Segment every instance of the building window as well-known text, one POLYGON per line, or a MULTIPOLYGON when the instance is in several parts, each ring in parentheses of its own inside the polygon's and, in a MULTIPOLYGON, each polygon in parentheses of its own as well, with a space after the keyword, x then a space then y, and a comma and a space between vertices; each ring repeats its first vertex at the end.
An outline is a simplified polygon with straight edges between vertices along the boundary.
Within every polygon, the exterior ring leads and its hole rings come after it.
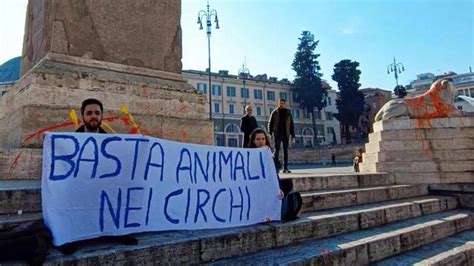
POLYGON ((255 88, 254 93, 255 99, 263 99, 263 95, 262 90, 256 89, 255 88))
POLYGON ((249 98, 249 89, 247 88, 241 88, 241 97, 244 98, 249 98))
POLYGON ((206 88, 207 88, 206 84, 202 83, 198 83, 197 85, 198 85, 197 87, 198 91, 202 92, 202 93, 206 94, 206 88))
POLYGON ((322 118, 321 112, 319 111, 315 111, 316 116, 316 120, 317 119, 321 120, 322 118))
POLYGON ((236 95, 236 88, 234 87, 229 87, 231 86, 227 87, 227 96, 230 97, 235 97, 236 95))
POLYGON ((214 103, 214 111, 215 113, 219 113, 220 111, 220 104, 218 103, 214 103))
POLYGON ((225 146, 224 139, 222 135, 218 135, 216 138, 217 146, 225 146))
POLYGON ((267 100, 274 101, 275 101, 275 92, 273 91, 267 91, 267 100))
POLYGON ((332 104, 332 102, 331 97, 327 97, 328 101, 327 99, 328 103, 328 105, 331 106, 332 104))
POLYGON ((280 99, 283 99, 287 100, 287 93, 285 92, 281 92, 279 93, 280 99))
POLYGON ((257 106, 256 108, 256 112, 258 116, 261 116, 261 107, 257 106))
POLYGON ((299 109, 296 109, 295 112, 295 116, 298 120, 300 117, 300 113, 299 109))
POLYGON ((216 96, 220 96, 221 94, 221 86, 219 85, 212 85, 212 95, 216 96))
POLYGON ((238 146, 238 142, 236 138, 229 138, 228 141, 228 146, 231 147, 236 147, 238 146))
POLYGON ((303 118, 305 119, 309 119, 310 117, 310 113, 305 109, 303 109, 303 118))
POLYGON ((327 127, 327 134, 333 134, 334 129, 331 127, 327 127))
POLYGON ((333 121, 333 116, 331 112, 326 112, 326 119, 331 121, 332 119, 333 121))
POLYGON ((270 107, 269 110, 270 115, 273 111, 273 108, 270 107))
POLYGON ((231 104, 229 106, 229 112, 230 114, 234 114, 234 106, 235 105, 231 104))
POLYGON ((292 98, 293 102, 297 102, 297 94, 296 93, 292 93, 292 98))

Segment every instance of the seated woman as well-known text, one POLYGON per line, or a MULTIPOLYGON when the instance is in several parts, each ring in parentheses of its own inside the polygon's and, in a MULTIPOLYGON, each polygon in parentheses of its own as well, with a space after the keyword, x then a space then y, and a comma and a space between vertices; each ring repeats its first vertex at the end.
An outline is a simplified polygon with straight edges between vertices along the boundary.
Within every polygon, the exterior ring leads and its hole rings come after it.
MULTIPOLYGON (((297 215, 300 210, 302 205, 302 201, 300 193, 291 191, 293 190, 293 184, 291 179, 287 179, 281 180, 278 175, 278 170, 277 175, 279 183, 280 189, 280 198, 282 201, 282 213, 281 218, 283 222, 286 221, 292 220, 297 218, 297 215)), ((261 128, 257 128, 251 133, 250 138, 249 148, 259 148, 266 147, 271 149, 271 145, 268 137, 265 131, 261 128)), ((277 161, 274 160, 275 164, 275 168, 277 169, 277 161)))

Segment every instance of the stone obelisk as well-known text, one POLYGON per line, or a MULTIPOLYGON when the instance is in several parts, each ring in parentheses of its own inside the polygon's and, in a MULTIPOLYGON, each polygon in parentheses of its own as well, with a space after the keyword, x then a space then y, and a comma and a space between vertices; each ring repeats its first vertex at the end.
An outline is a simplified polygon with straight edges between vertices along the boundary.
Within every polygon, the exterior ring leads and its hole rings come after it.
POLYGON ((212 144, 214 136, 212 123, 206 119, 205 98, 186 82, 181 73, 181 30, 180 25, 181 1, 176 0, 30 0, 28 5, 21 70, 22 78, 2 99, 0 105, 0 148, 41 147, 43 130, 74 131, 69 114, 71 110, 76 110, 79 117, 79 108, 81 101, 87 98, 97 98, 103 102, 108 123, 116 133, 129 133, 131 128, 136 127, 140 133, 163 138, 195 143, 212 144))

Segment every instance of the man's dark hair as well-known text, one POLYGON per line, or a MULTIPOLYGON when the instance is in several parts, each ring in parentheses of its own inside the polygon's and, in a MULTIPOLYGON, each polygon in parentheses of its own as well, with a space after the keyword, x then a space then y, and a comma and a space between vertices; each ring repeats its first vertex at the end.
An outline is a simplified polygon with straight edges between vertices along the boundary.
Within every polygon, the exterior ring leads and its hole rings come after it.
POLYGON ((87 105, 95 104, 99 105, 102 114, 103 112, 103 105, 99 100, 92 98, 90 98, 83 101, 81 107, 81 114, 83 117, 85 109, 87 105))
POLYGON ((280 98, 279 102, 283 101, 284 102, 286 103, 286 100, 284 98, 280 98))

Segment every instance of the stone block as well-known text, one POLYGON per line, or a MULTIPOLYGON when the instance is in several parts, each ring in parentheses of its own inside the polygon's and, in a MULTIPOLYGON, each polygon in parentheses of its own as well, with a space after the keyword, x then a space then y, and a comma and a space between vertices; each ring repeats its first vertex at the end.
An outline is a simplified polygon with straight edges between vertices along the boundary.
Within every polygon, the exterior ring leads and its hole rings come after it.
POLYGON ((5 179, 39 179, 41 175, 42 163, 42 149, 0 149, 0 180, 5 179))
POLYGON ((423 215, 427 215, 439 212, 442 210, 440 201, 428 201, 424 200, 426 201, 418 201, 418 202, 420 205, 421 211, 423 215))
POLYGON ((0 188, 0 214, 9 214, 21 212, 36 212, 41 211, 41 196, 39 188, 33 188, 17 189, 7 190, 3 188, 0 188))
POLYGON ((369 134, 369 142, 375 142, 391 140, 414 140, 437 139, 466 138, 470 138, 474 133, 474 127, 467 127, 451 128, 435 128, 417 129, 419 128, 411 129, 400 129, 377 131, 369 134))
POLYGON ((25 73, 47 54, 51 52, 67 55, 89 58, 104 61, 171 72, 180 73, 181 69, 181 30, 180 25, 181 1, 135 1, 132 5, 127 1, 84 1, 66 0, 57 2, 52 0, 41 0, 39 1, 30 1, 28 7, 21 73, 25 73))
POLYGON ((361 229, 366 229, 375 227, 383 225, 387 223, 386 214, 386 213, 389 209, 377 208, 379 209, 374 209, 365 211, 360 214, 360 225, 361 229))
POLYGON ((399 230, 399 235, 400 233, 399 239, 400 237, 401 251, 403 252, 419 247, 422 245, 433 241, 432 230, 433 225, 443 223, 442 221, 434 221, 414 226, 405 230, 399 230))
POLYGON ((452 222, 452 226, 456 232, 460 232, 474 229, 474 217, 466 214, 459 214, 457 215, 445 218, 446 221, 452 222))
POLYGON ((393 174, 397 184, 413 184, 422 183, 426 184, 445 183, 474 182, 474 172, 397 172, 393 174))
POLYGON ((358 191, 357 192, 357 203, 359 204, 363 204, 377 202, 386 201, 390 199, 389 190, 391 189, 387 187, 379 187, 381 188, 371 189, 365 189, 358 191))
POLYGON ((113 246, 110 244, 107 246, 90 243, 85 247, 81 247, 81 249, 73 255, 69 256, 65 256, 58 252, 53 250, 44 265, 133 265, 148 265, 150 262, 170 265, 181 264, 192 264, 200 261, 200 243, 199 239, 192 237, 186 237, 182 232, 164 232, 157 234, 151 234, 143 236, 138 236, 140 242, 135 246, 129 246, 119 245, 113 246))
POLYGON ((433 119, 418 119, 400 118, 382 121, 378 121, 373 124, 374 132, 381 131, 395 130, 412 129, 421 129, 444 128, 453 128, 470 127, 474 127, 474 116, 462 116, 460 117, 439 118, 433 119))
POLYGON ((333 259, 323 259, 322 263, 315 263, 315 265, 368 265, 370 261, 369 250, 369 245, 359 245, 341 244, 340 247, 344 251, 336 253, 332 256, 328 256, 333 259), (332 263, 326 263, 330 261, 332 263))
POLYGON ((302 211, 303 212, 313 211, 318 210, 334 208, 348 206, 352 206, 357 204, 357 191, 341 191, 339 192, 330 192, 314 193, 310 194, 302 193, 303 202, 302 211))
POLYGON ((375 186, 380 185, 390 185, 395 184, 395 180, 392 175, 386 173, 368 174, 362 174, 362 173, 357 175, 357 176, 359 180, 359 187, 375 186))
POLYGON ((374 262, 387 257, 395 255, 401 252, 401 241, 399 235, 383 235, 370 238, 366 241, 370 241, 368 245, 369 249, 369 258, 370 262, 374 262))
POLYGON ((276 246, 274 229, 266 225, 256 225, 251 227, 243 228, 243 227, 227 229, 225 234, 219 231, 223 230, 211 230, 205 232, 201 231, 195 235, 200 238, 200 262, 210 262, 214 260, 236 256, 268 249, 272 248, 276 246), (231 234, 227 233, 230 231, 234 232, 231 234))
POLYGON ((474 161, 474 149, 460 149, 458 150, 437 150, 429 152, 425 151, 418 150, 402 151, 383 151, 363 154, 363 161, 375 163, 380 162, 400 162, 401 165, 407 162, 422 161, 432 161, 445 163, 450 164, 459 160, 468 161, 474 161))
POLYGON ((385 219, 387 223, 391 223, 395 221, 398 221, 407 219, 412 218, 417 216, 415 212, 414 214, 412 208, 411 209, 412 204, 408 203, 404 203, 406 204, 395 206, 394 206, 385 210, 385 219))

